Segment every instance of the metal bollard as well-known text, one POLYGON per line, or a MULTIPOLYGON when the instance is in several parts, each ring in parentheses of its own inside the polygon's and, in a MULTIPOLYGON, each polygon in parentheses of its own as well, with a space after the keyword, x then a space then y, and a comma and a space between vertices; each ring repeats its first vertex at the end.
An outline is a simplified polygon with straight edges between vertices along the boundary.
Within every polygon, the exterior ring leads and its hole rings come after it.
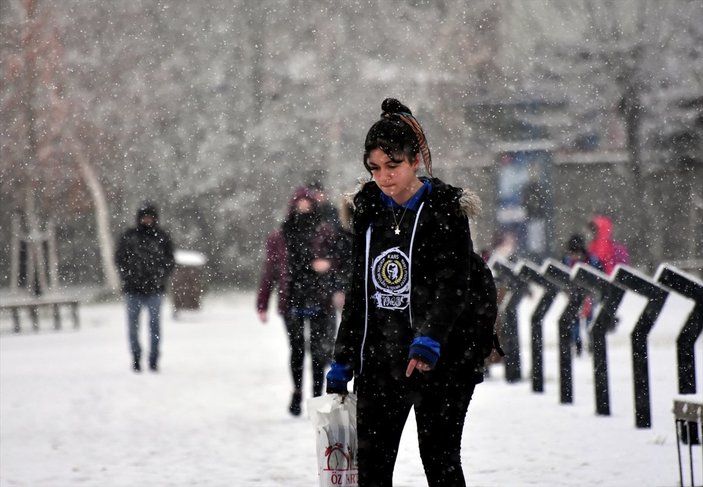
POLYGON ((521 381, 521 369, 518 324, 518 315, 517 308, 527 292, 527 284, 514 273, 514 269, 507 262, 497 259, 491 259, 489 265, 500 283, 506 286, 509 294, 502 304, 500 311, 503 315, 501 335, 502 346, 505 352, 503 359, 505 366, 505 380, 510 383, 521 381))
POLYGON ((525 261, 520 261, 517 273, 517 275, 526 281, 534 283, 544 288, 545 291, 534 312, 531 319, 531 341, 532 363, 532 388, 534 392, 544 392, 543 341, 543 320, 559 291, 557 287, 544 277, 536 267, 531 262, 525 261))
POLYGON ((571 346, 572 330, 573 323, 578 320, 581 307, 587 294, 587 290, 573 282, 570 277, 570 269, 564 265, 551 259, 547 259, 543 266, 542 271, 545 276, 549 280, 568 296, 568 303, 559 320, 559 355, 560 377, 560 403, 573 403, 573 386, 572 371, 573 367, 571 346))
POLYGON ((591 328, 593 345, 594 387, 595 391, 596 411, 597 415, 610 415, 610 405, 609 396, 606 334, 614 318, 615 313, 624 295, 625 291, 622 287, 609 281, 607 275, 583 263, 579 263, 572 269, 571 277, 574 282, 595 294, 601 302, 601 306, 591 328))
POLYGON ((647 338, 663 307, 669 293, 646 276, 640 274, 636 271, 625 266, 618 265, 614 272, 614 281, 619 284, 647 298, 648 302, 637 322, 631 334, 631 344, 633 371, 635 416, 635 421, 638 428, 651 428, 651 412, 648 361, 648 353, 647 338))
POLYGON ((680 294, 693 300, 695 305, 686 323, 682 329, 677 339, 678 378, 679 394, 696 394, 695 351, 695 343, 703 331, 703 284, 700 280, 677 269, 666 265, 661 265, 655 275, 655 279, 660 283, 680 294))

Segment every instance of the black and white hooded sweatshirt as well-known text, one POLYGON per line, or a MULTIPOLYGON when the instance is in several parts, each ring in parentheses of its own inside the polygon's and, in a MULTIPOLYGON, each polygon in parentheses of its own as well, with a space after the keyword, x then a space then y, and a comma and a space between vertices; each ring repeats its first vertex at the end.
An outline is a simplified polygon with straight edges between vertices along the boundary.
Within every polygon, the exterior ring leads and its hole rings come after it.
POLYGON ((395 217, 375 182, 369 181, 354 195, 353 242, 353 274, 351 288, 343 311, 335 348, 335 363, 353 369, 355 376, 370 374, 381 377, 391 374, 392 378, 401 379, 407 366, 410 346, 416 337, 428 337, 439 344, 440 354, 433 375, 450 373, 454 380, 477 380, 476 371, 482 361, 472 345, 475 341, 471 324, 465 312, 469 295, 470 255, 473 248, 468 220, 480 210, 480 201, 475 194, 446 184, 436 178, 429 180, 422 179, 426 189, 416 210, 395 209, 395 217), (401 231, 398 236, 394 230, 397 225, 401 231))

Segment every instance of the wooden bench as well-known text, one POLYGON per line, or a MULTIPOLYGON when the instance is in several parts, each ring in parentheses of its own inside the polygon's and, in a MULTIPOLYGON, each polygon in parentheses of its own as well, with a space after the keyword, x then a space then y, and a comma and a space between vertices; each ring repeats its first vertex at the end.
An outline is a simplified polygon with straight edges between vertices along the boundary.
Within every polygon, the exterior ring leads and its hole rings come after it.
POLYGON ((26 310, 32 322, 33 331, 38 331, 39 327, 39 312, 40 308, 51 308, 54 324, 54 329, 58 330, 61 329, 61 307, 65 307, 69 308, 73 323, 75 329, 80 327, 78 310, 79 300, 68 298, 39 297, 37 298, 19 298, 0 302, 0 311, 5 310, 10 312, 14 326, 13 331, 18 334, 21 330, 20 310, 26 310))

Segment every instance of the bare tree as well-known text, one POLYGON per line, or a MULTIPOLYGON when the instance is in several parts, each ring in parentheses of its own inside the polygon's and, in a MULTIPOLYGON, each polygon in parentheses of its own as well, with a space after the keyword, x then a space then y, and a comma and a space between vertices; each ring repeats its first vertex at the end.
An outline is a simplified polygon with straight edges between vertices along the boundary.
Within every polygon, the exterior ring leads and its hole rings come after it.
MULTIPOLYGON (((20 142, 21 149, 11 151, 3 161, 4 184, 21 188, 15 207, 23 200, 30 232, 37 231, 39 218, 36 213, 37 203, 43 212, 53 216, 69 207, 66 203, 66 185, 70 186, 74 177, 82 178, 93 204, 105 286, 112 290, 117 289, 118 279, 113 259, 112 242, 109 225, 109 207, 101 182, 91 162, 85 146, 79 142, 75 120, 81 118, 78 108, 67 95, 62 67, 63 59, 63 48, 58 30, 53 26, 52 11, 45 6, 41 8, 36 0, 25 0, 22 4, 21 30, 14 32, 18 37, 15 51, 8 66, 10 79, 16 80, 10 87, 9 93, 2 101, 2 117, 8 124, 3 135, 20 142)), ((96 138, 87 143, 99 143, 96 138)))

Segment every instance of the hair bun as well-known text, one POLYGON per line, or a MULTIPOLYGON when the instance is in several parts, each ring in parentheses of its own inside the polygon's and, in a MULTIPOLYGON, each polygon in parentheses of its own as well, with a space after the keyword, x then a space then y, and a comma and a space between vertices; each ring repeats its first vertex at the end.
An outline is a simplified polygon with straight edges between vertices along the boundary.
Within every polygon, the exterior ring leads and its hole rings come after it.
POLYGON ((396 113, 406 113, 412 115, 411 110, 396 99, 392 98, 386 98, 382 103, 382 111, 389 114, 396 113))

